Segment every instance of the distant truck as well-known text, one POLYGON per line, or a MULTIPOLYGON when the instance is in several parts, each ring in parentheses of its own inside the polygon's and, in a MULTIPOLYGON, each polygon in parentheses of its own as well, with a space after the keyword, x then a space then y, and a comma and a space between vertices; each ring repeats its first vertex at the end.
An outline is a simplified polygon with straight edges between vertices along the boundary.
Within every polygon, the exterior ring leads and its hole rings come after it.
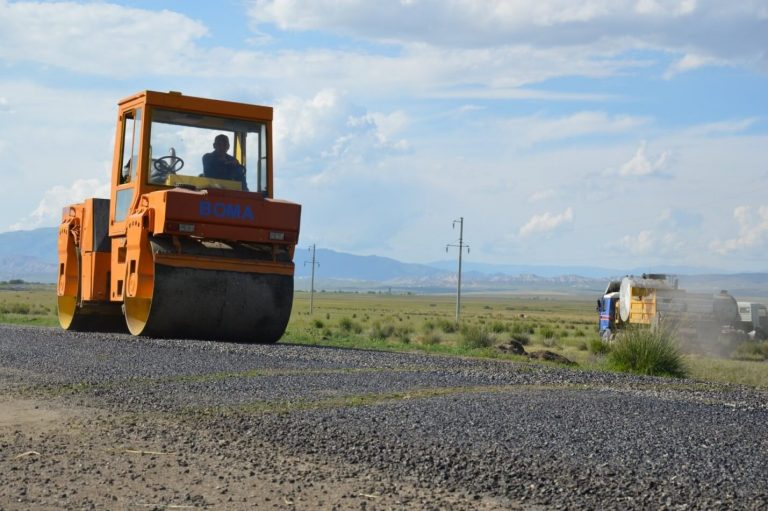
POLYGON ((768 339, 768 309, 764 304, 751 302, 740 302, 737 303, 739 312, 740 326, 744 331, 750 333, 750 336, 756 339, 768 339))
POLYGON ((599 331, 602 338, 609 339, 618 331, 629 325, 647 325, 653 329, 662 323, 672 326, 680 333, 689 338, 717 339, 725 335, 732 339, 739 332, 756 332, 751 337, 765 338, 768 310, 761 304, 744 303, 742 308, 726 290, 713 294, 688 292, 679 288, 677 278, 664 274, 644 274, 640 277, 630 276, 609 282, 604 294, 597 302, 597 310, 599 314, 599 331))

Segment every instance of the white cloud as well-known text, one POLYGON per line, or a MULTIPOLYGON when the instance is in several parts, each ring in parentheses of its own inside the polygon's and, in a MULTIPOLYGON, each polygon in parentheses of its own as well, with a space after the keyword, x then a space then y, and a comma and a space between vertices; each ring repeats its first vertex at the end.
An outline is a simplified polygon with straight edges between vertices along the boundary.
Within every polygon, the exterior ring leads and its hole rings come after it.
POLYGON ((768 206, 759 206, 755 212, 752 208, 745 206, 740 206, 734 209, 733 215, 738 225, 738 236, 736 237, 724 240, 716 240, 711 243, 711 248, 721 254, 728 254, 734 252, 764 247, 768 242, 768 206))
POLYGON ((557 192, 553 189, 549 189, 541 190, 533 193, 529 198, 529 202, 537 202, 547 200, 552 198, 556 196, 557 192))
POLYGON ((47 190, 56 187, 69 187, 77 180, 95 179, 100 182, 108 180, 114 146, 114 131, 117 102, 125 92, 112 92, 96 89, 85 89, 46 87, 32 81, 0 79, 0 90, 12 109, 0 113, 0 143, 3 160, 0 170, 3 185, 14 193, 8 193, 0 206, 0 216, 6 220, 0 224, 0 230, 37 225, 55 225, 59 220, 59 205, 54 205, 52 214, 46 214, 45 205, 37 206, 47 190))
POLYGON ((439 90, 430 94, 431 97, 449 99, 504 99, 527 100, 566 101, 603 102, 617 100, 614 96, 602 94, 586 93, 557 92, 518 87, 501 87, 489 88, 468 86, 468 87, 451 88, 450 90, 439 90))
MULTIPOLYGON (((209 29, 201 23, 181 14, 166 10, 151 11, 98 2, 12 2, 0 1, 0 61, 12 63, 32 63, 86 74, 123 78, 148 75, 178 78, 182 76, 218 80, 221 76, 257 79, 262 88, 282 90, 288 82, 301 94, 309 93, 307 89, 332 88, 363 91, 368 95, 390 93, 393 88, 411 94, 476 97, 498 95, 502 97, 538 97, 544 99, 572 99, 579 96, 566 93, 518 90, 519 86, 565 75, 586 76, 607 76, 638 65, 630 59, 616 59, 612 48, 595 51, 580 47, 544 48, 527 45, 480 48, 474 47, 444 49, 430 44, 410 43, 396 56, 352 49, 278 50, 265 51, 204 46, 209 29)), ((585 100, 600 100, 599 95, 580 94, 585 100)), ((305 9, 310 14, 314 7, 312 3, 305 9)), ((437 12, 445 11, 443 7, 435 6, 437 12)), ((333 5, 332 11, 344 11, 333 5)))
POLYGON ((382 143, 392 143, 396 145, 401 144, 402 140, 394 141, 392 140, 397 137, 399 133, 406 129, 410 125, 410 120, 407 114, 403 110, 398 110, 388 114, 377 112, 371 113, 367 115, 371 118, 378 131, 377 135, 382 143))
POLYGON ((185 16, 168 10, 152 11, 130 8, 104 2, 9 2, 0 0, 0 59, 10 62, 30 62, 92 74, 127 77, 137 73, 142 74, 149 70, 163 74, 183 73, 194 61, 194 42, 208 34, 204 25, 185 16))
POLYGON ((693 54, 685 54, 684 56, 674 63, 665 71, 664 76, 665 79, 671 79, 676 75, 708 66, 712 66, 727 65, 727 62, 723 60, 703 55, 693 54))
MULTIPOLYGON (((0 98, 0 149, 3 159, 0 174, 9 190, 0 215, 16 227, 58 223, 59 212, 37 204, 56 185, 67 191, 76 180, 104 182, 112 155, 116 100, 140 87, 181 90, 188 94, 275 105, 276 194, 303 204, 302 237, 333 248, 361 250, 408 260, 432 261, 443 256, 444 243, 451 240, 450 220, 465 215, 473 259, 591 263, 606 239, 626 242, 600 263, 642 265, 656 253, 652 250, 629 261, 627 247, 682 247, 666 254, 676 263, 705 262, 734 269, 765 268, 761 245, 720 256, 708 246, 716 238, 725 246, 739 231, 730 214, 738 204, 763 204, 768 143, 764 121, 761 111, 747 112, 710 73, 694 73, 685 78, 719 105, 698 114, 703 124, 687 128, 679 114, 695 106, 695 96, 664 112, 665 103, 680 90, 661 80, 641 94, 621 83, 646 83, 673 61, 683 71, 711 65, 748 65, 766 49, 765 8, 754 16, 756 2, 633 0, 573 2, 418 0, 395 2, 267 0, 253 26, 267 35, 245 47, 235 40, 245 28, 239 1, 223 8, 228 16, 206 17, 127 8, 103 1, 64 2, 0 1, 0 98), (499 219, 507 219, 508 238, 499 235, 499 219), (673 163, 674 180, 646 179, 669 175, 673 163), (557 236, 535 236, 553 227, 557 236), (55 14, 71 7, 63 22, 55 14), (213 39, 231 26, 226 38, 213 39)), ((761 91, 764 75, 744 73, 743 90, 761 91)), ((61 199, 66 204, 94 194, 84 191, 61 199)), ((739 77, 728 71, 722 83, 733 84, 739 77)), ((181 2, 174 4, 180 12, 193 10, 181 2)))
POLYGON ((349 102, 342 94, 333 89, 324 89, 307 100, 294 96, 286 97, 277 101, 275 112, 275 145, 276 157, 282 167, 296 170, 301 173, 313 175, 316 182, 326 181, 344 174, 374 168, 380 159, 410 150, 410 143, 397 135, 408 126, 408 117, 402 110, 389 113, 370 112, 349 102))
POLYGON ((636 235, 625 235, 616 243, 608 243, 608 248, 618 249, 621 253, 625 253, 634 256, 650 256, 657 259, 660 256, 676 256, 679 258, 684 248, 685 244, 675 233, 670 232, 660 233, 647 229, 643 229, 636 235))
POLYGON ((646 148, 646 141, 642 141, 633 158, 623 164, 619 170, 619 175, 625 177, 645 177, 662 175, 664 171, 668 168, 670 157, 670 151, 663 151, 655 160, 649 159, 645 152, 646 148))
POLYGON ((679 229, 683 230, 688 229, 698 229, 703 222, 701 213, 694 211, 677 208, 667 208, 662 211, 658 219, 658 223, 664 226, 668 229, 679 229))
POLYGON ((750 118, 730 120, 708 123, 695 126, 687 129, 686 133, 691 136, 716 136, 726 134, 737 134, 746 131, 760 120, 755 117, 750 118))
POLYGON ((345 0, 343 9, 333 0, 254 0, 248 12, 256 26, 273 25, 285 31, 329 31, 367 40, 407 45, 424 44, 447 48, 475 48, 527 46, 537 48, 590 47, 593 55, 611 47, 614 53, 640 48, 651 48, 690 56, 679 63, 678 72, 712 62, 725 61, 751 65, 763 57, 767 39, 764 21, 765 5, 761 0, 730 2, 683 0, 594 0, 587 2, 573 2, 569 0, 522 0, 514 2, 495 0, 478 3, 472 0, 424 0, 417 2, 381 2, 370 0, 345 0))
POLYGON ((341 104, 341 99, 338 91, 327 89, 319 92, 307 101, 295 96, 289 96, 278 100, 275 106, 275 145, 276 151, 294 151, 303 152, 316 145, 327 146, 334 137, 342 118, 348 117, 348 111, 341 104))
POLYGON ((409 4, 347 0, 341 9, 336 2, 284 0, 251 2, 248 11, 256 26, 269 23, 286 30, 316 30, 337 31, 361 38, 388 40, 399 46, 398 52, 341 48, 320 48, 309 50, 227 48, 207 45, 208 27, 190 17, 170 11, 144 10, 103 2, 0 2, 0 60, 12 63, 32 63, 94 75, 115 77, 150 76, 178 78, 182 76, 214 80, 220 77, 257 79, 260 89, 283 91, 286 83, 293 83, 291 93, 304 95, 322 88, 364 92, 368 96, 389 94, 395 87, 400 93, 427 97, 535 99, 554 101, 600 101, 611 98, 599 93, 537 90, 529 85, 563 76, 606 77, 653 65, 650 55, 638 60, 625 52, 647 48, 697 57, 682 57, 681 70, 688 69, 696 62, 754 61, 764 57, 765 35, 754 27, 756 10, 751 3, 738 9, 707 5, 693 9, 681 8, 679 3, 658 2, 658 14, 636 16, 633 1, 598 2, 576 5, 564 0, 537 2, 529 0, 513 4, 499 0, 479 5, 467 0, 413 2, 409 4), (711 40, 739 47, 694 49, 711 40), (712 30, 739 34, 743 37, 708 37, 712 30), (681 29, 695 41, 679 40, 681 29), (700 31, 696 22, 704 20, 707 32, 700 31))
POLYGON ((9 231, 32 229, 43 226, 55 225, 60 221, 63 208, 68 205, 81 202, 85 199, 93 197, 109 198, 110 189, 109 183, 100 181, 96 179, 77 179, 70 187, 56 186, 45 191, 41 200, 35 210, 18 222, 10 226, 9 231))
POLYGON ((503 128, 511 133, 510 138, 516 146, 529 146, 544 142, 567 139, 583 136, 599 134, 603 135, 610 134, 625 133, 647 124, 649 119, 622 115, 611 116, 603 112, 596 112, 586 111, 559 118, 543 118, 539 116, 525 117, 509 119, 502 122, 503 128))
MULTIPOLYGON (((405 46, 396 56, 339 49, 317 49, 298 52, 291 50, 257 53, 239 52, 236 66, 230 66, 225 57, 211 64, 209 73, 220 72, 227 66, 226 72, 231 74, 230 68, 243 76, 252 76, 281 89, 287 83, 310 89, 331 88, 368 97, 391 96, 394 90, 399 97, 434 98, 492 98, 599 101, 609 99, 606 95, 586 93, 575 94, 564 91, 537 91, 523 86, 562 76, 602 77, 627 72, 640 66, 648 66, 650 62, 616 57, 610 52, 591 53, 583 48, 542 49, 528 46, 514 47, 468 48, 445 49, 423 44, 405 46), (269 76, 264 76, 257 70, 270 68, 269 76)), ((305 96, 309 91, 305 90, 300 93, 305 96)))
POLYGON ((627 235, 622 238, 619 242, 619 245, 626 250, 634 254, 649 254, 654 250, 656 243, 653 234, 650 230, 643 230, 635 236, 627 235))
POLYGON ((523 237, 538 233, 544 233, 551 232, 561 227, 566 224, 572 223, 573 219, 573 212, 570 206, 566 210, 558 214, 547 212, 539 215, 535 215, 529 219, 527 223, 519 229, 519 234, 523 237))

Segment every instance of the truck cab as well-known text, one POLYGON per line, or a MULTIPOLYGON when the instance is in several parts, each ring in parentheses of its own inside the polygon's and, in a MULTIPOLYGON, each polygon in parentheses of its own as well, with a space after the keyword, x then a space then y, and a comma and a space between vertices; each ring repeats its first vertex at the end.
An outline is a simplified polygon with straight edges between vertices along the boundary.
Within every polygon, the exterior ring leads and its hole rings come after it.
POLYGON ((597 300, 597 311, 599 315, 599 319, 598 328, 601 338, 609 340, 616 331, 616 322, 618 317, 619 299, 620 294, 619 292, 621 281, 610 281, 602 297, 597 300))
POLYGON ((756 339, 764 339, 768 338, 768 309, 764 304, 752 302, 740 302, 738 304, 739 318, 741 322, 741 326, 748 332, 753 332, 756 339))

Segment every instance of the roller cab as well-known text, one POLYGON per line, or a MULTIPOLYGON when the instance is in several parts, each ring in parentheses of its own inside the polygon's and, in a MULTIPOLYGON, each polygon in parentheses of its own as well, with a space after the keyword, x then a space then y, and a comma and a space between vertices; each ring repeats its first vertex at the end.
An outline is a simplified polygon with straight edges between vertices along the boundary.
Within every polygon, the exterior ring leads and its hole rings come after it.
POLYGON ((101 329, 100 321, 108 317, 135 335, 227 339, 251 342, 276 342, 283 334, 289 318, 293 296, 294 251, 299 235, 301 206, 274 198, 272 152, 272 109, 267 107, 147 91, 120 101, 110 200, 93 199, 65 208, 59 232, 59 282, 57 287, 60 323, 64 329, 101 329), (100 237, 90 241, 84 234, 98 222, 100 237))

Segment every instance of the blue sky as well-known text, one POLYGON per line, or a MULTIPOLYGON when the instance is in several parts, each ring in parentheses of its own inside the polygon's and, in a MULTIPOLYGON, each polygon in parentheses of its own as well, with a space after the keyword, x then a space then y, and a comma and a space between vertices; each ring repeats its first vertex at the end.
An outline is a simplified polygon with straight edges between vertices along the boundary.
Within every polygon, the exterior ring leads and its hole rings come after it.
POLYGON ((729 2, 698 0, 500 0, 302 1, 296 0, 33 2, 0 0, 0 171, 7 197, 0 203, 0 231, 56 225, 62 205, 107 194, 117 100, 142 89, 179 90, 185 93, 275 106, 276 195, 303 204, 301 242, 353 253, 388 256, 413 263, 445 258, 444 244, 456 241, 451 221, 463 216, 471 260, 490 263, 583 265, 634 268, 671 264, 741 271, 768 271, 768 5, 764 0, 729 2))

